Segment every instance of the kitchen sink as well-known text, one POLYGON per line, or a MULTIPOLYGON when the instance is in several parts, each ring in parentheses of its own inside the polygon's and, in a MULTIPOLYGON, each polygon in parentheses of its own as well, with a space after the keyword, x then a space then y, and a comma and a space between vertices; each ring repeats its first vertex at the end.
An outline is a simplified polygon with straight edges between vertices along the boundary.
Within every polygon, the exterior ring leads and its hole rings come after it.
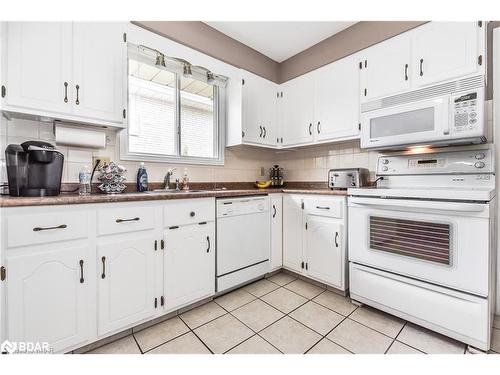
POLYGON ((163 189, 153 189, 155 190, 147 191, 145 192, 148 193, 170 193, 175 194, 190 193, 199 192, 210 191, 208 190, 187 190, 163 189))

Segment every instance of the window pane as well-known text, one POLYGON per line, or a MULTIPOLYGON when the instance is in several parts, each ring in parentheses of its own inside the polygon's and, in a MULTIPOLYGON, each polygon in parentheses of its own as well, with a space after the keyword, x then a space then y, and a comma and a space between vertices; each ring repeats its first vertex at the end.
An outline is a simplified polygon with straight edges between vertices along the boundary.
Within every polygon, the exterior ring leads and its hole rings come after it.
POLYGON ((181 112, 180 116, 181 130, 181 156, 212 158, 217 157, 216 152, 217 127, 215 123, 214 114, 214 97, 215 89, 212 85, 190 78, 181 77, 181 90, 180 94, 181 112))
POLYGON ((175 117, 176 97, 175 93, 176 77, 174 73, 159 69, 155 66, 129 59, 129 152, 163 155, 176 155, 177 134, 175 117))

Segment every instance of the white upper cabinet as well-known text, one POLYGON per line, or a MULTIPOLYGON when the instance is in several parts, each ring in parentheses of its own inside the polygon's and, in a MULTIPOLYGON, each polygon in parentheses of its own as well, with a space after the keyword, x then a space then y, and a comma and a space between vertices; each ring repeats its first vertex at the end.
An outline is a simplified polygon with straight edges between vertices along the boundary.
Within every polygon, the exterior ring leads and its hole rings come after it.
POLYGON ((316 141, 325 141, 357 136, 359 133, 359 64, 357 55, 352 55, 321 68, 315 71, 315 96, 314 117, 315 119, 313 129, 316 141))
POLYGON ((125 79, 126 75, 123 37, 124 27, 122 23, 112 22, 78 22, 73 25, 73 69, 74 75, 72 83, 74 110, 75 115, 119 123, 123 121, 124 98, 123 96, 125 79))
POLYGON ((277 105, 276 107, 278 85, 261 77, 242 70, 242 141, 246 144, 251 144, 277 146, 277 105))
POLYGON ((72 24, 59 22, 7 22, 4 27, 5 34, 4 53, 6 57, 6 62, 3 73, 2 84, 6 87, 5 106, 10 106, 14 110, 26 109, 60 113, 71 112, 72 92, 69 86, 71 82, 71 70, 72 24))
POLYGON ((314 136, 313 130, 314 112, 314 73, 309 73, 283 83, 281 89, 284 97, 280 97, 281 103, 281 131, 283 138, 283 146, 293 146, 313 143, 314 136))
POLYGON ((412 51, 414 86, 422 86, 448 80, 467 75, 477 73, 486 62, 484 54, 481 50, 484 48, 484 26, 480 27, 477 22, 431 22, 420 27, 414 31, 412 51), (484 60, 479 66, 480 59, 484 60))
POLYGON ((95 266, 94 260, 89 258, 89 247, 84 244, 76 245, 69 243, 63 243, 52 248, 33 247, 27 248, 24 255, 8 257, 7 262, 8 273, 7 290, 7 336, 10 341, 33 342, 48 342, 55 352, 60 352, 67 348, 83 343, 91 337, 89 325, 89 308, 92 296, 91 289, 95 266))
POLYGON ((2 69, 2 84, 5 88, 2 109, 11 112, 45 116, 64 120, 120 127, 124 126, 123 112, 126 107, 125 88, 126 77, 125 60, 124 23, 97 23, 17 22, 6 22, 4 26, 2 52, 6 57, 6 62, 2 69))
POLYGON ((360 55, 358 68, 360 72, 360 89, 362 101, 369 101, 374 99, 395 94, 410 89, 410 55, 411 51, 410 38, 404 34, 378 44, 363 51, 360 55))

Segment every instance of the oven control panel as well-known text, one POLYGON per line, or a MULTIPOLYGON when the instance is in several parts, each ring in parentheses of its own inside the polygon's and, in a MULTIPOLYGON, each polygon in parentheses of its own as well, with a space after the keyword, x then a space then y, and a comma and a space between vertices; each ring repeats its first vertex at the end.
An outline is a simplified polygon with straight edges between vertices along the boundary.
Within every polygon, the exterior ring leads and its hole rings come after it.
POLYGON ((385 156, 380 156, 378 160, 377 171, 377 175, 415 175, 438 174, 461 174, 494 173, 493 149, 488 146, 482 146, 482 148, 478 148, 463 150, 459 150, 444 152, 436 152, 432 150, 424 154, 404 154, 385 156))
MULTIPOLYGON (((484 119, 484 110, 482 106, 484 102, 480 92, 470 92, 458 95, 451 98, 452 112, 453 119, 452 120, 453 132, 456 136, 460 136, 460 134, 465 132, 470 133, 475 133, 478 131, 482 131, 484 119)), ((469 135, 463 134, 464 137, 469 135)))

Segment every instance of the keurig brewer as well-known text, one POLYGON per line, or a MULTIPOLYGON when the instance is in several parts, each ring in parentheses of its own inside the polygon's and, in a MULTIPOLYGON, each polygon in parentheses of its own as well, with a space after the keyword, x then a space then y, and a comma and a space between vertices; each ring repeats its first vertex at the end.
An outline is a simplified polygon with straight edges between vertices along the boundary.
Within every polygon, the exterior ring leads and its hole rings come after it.
POLYGON ((12 196, 55 196, 60 194, 61 181, 62 175, 64 157, 62 153, 57 150, 50 143, 38 141, 28 141, 21 144, 12 144, 8 145, 5 151, 8 182, 9 186, 9 194, 12 196))

